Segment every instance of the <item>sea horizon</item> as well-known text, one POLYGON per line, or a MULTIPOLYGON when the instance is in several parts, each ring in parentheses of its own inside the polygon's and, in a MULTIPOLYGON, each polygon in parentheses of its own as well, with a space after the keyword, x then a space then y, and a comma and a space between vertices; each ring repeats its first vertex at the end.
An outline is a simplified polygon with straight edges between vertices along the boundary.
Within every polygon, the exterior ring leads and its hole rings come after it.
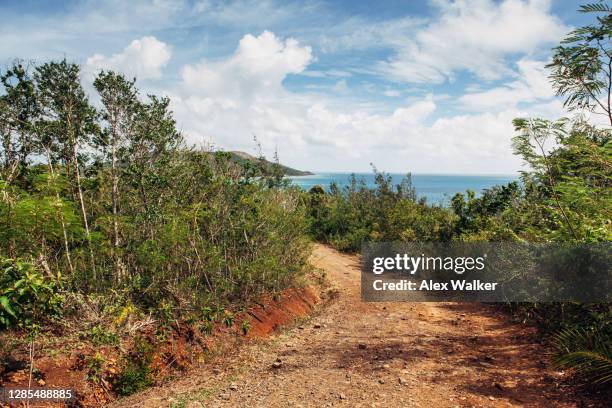
MULTIPOLYGON (((484 190, 496 186, 519 180, 519 174, 457 174, 425 173, 384 173, 390 176, 393 184, 399 184, 406 175, 410 174, 418 199, 426 198, 427 202, 442 205, 450 204, 450 199, 457 193, 464 193, 468 190, 473 190, 478 197, 484 190)), ((328 191, 330 185, 333 181, 341 188, 350 184, 351 175, 355 175, 359 179, 363 179, 367 187, 375 188, 375 174, 371 172, 318 172, 311 175, 297 176, 288 176, 292 184, 306 190, 318 185, 328 191)))
MULTIPOLYGON (((405 175, 409 174, 414 175, 448 176, 472 176, 497 177, 495 176, 504 177, 518 177, 521 175, 518 171, 515 173, 452 173, 420 172, 413 172, 409 171, 404 173, 395 171, 391 172, 385 171, 379 171, 384 174, 395 175, 405 175)), ((374 171, 318 171, 320 170, 314 171, 310 170, 308 171, 313 174, 305 175, 298 175, 286 176, 289 178, 297 178, 310 177, 318 175, 333 174, 352 174, 361 175, 374 174, 374 171)))

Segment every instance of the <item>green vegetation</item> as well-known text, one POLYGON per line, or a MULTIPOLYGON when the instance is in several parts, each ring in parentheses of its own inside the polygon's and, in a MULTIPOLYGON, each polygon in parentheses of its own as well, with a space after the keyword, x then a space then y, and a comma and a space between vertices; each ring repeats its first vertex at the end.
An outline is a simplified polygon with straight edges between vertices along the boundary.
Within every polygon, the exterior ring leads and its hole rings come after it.
POLYGON ((85 362, 87 367, 87 379, 95 384, 99 384, 102 378, 102 374, 103 368, 105 361, 104 357, 99 353, 95 353, 94 355, 87 358, 85 362))
POLYGON ((0 258, 0 329, 15 325, 27 328, 31 328, 39 323, 42 318, 55 318, 60 316, 64 299, 59 293, 59 287, 56 279, 43 276, 32 263, 21 260, 16 260, 5 258, 0 258))
POLYGON ((431 241, 445 241, 452 237, 454 217, 447 209, 428 205, 423 201, 418 202, 408 174, 400 185, 392 186, 390 176, 375 171, 377 189, 368 189, 363 181, 353 176, 351 184, 342 189, 332 183, 329 194, 319 187, 313 187, 310 191, 309 202, 311 221, 311 232, 315 238, 331 244, 341 250, 354 252, 360 250, 362 241, 426 240, 431 241))
POLYGON ((250 327, 250 321, 245 319, 245 320, 242 321, 241 328, 243 335, 245 335, 245 336, 249 333, 250 327))
POLYGON ((85 337, 90 341, 92 345, 96 346, 107 345, 115 345, 119 344, 119 336, 114 332, 98 324, 91 328, 85 337))
POLYGON ((558 366, 574 368, 579 373, 592 381, 596 384, 604 384, 612 381, 612 346, 610 342, 610 338, 602 335, 600 331, 588 331, 577 329, 565 329, 558 334, 555 338, 555 344, 560 354, 556 358, 555 362, 558 366))
POLYGON ((124 368, 115 382, 115 390, 120 395, 129 395, 142 390, 152 385, 153 380, 150 366, 152 362, 153 347, 146 339, 140 338, 135 339, 135 345, 134 349, 126 359, 127 360, 124 368))
MULTIPOLYGON (((134 81, 114 72, 100 72, 93 84, 101 103, 94 109, 82 88, 79 67, 64 60, 35 66, 18 61, 0 75, 0 288, 0 330, 14 329, 16 334, 30 332, 30 352, 34 347, 35 334, 42 332, 64 335, 77 334, 79 339, 95 346, 109 345, 123 354, 136 320, 155 325, 125 360, 113 389, 120 394, 130 394, 151 384, 150 351, 143 346, 145 341, 166 340, 181 323, 200 327, 200 333, 211 334, 215 324, 234 326, 233 310, 265 293, 279 291, 294 283, 305 271, 309 250, 308 223, 301 190, 286 187, 280 165, 260 159, 235 161, 235 154, 189 149, 175 125, 168 97, 141 96, 134 81)), ((88 361, 90 381, 101 377, 105 363, 99 356, 88 361)))
POLYGON ((0 256, 3 262, 1 324, 6 327, 19 321, 31 304, 51 308, 56 300, 50 294, 59 289, 88 294, 122 293, 123 299, 146 311, 180 313, 198 310, 204 305, 247 300, 264 292, 284 288, 303 271, 308 251, 305 210, 298 192, 292 189, 278 189, 277 174, 269 175, 256 165, 242 166, 234 162, 231 154, 194 151, 186 147, 172 117, 168 99, 152 96, 141 98, 134 82, 114 72, 101 72, 93 83, 101 98, 101 109, 93 109, 80 85, 79 66, 63 61, 32 67, 18 62, 1 76, 4 92, 0 98, 0 134, 2 141, 0 183, 0 256), (38 297, 28 297, 28 293, 15 295, 11 285, 29 285, 38 297), (11 261, 18 256, 24 261, 11 261))

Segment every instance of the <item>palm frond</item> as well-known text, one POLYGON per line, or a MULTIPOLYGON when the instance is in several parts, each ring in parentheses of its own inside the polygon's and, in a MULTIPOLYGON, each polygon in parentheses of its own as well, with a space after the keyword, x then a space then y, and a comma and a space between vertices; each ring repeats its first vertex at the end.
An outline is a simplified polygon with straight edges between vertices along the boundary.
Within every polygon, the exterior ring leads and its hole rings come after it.
POLYGON ((558 333, 554 339, 554 344, 560 354, 554 359, 554 364, 559 367, 571 368, 579 374, 590 380, 595 384, 606 384, 612 382, 612 346, 611 339, 607 336, 597 331, 588 331, 576 329, 567 329, 558 333))
POLYGON ((578 11, 581 12, 585 13, 592 12, 608 12, 612 11, 612 9, 606 4, 602 2, 598 3, 593 3, 582 5, 580 7, 578 11))

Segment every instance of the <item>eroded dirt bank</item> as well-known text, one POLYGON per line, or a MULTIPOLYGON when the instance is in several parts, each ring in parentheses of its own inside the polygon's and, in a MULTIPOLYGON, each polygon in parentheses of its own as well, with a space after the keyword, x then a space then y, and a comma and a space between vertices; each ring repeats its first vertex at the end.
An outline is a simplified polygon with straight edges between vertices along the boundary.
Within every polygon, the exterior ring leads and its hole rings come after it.
MULTIPOLYGON (((218 320, 211 324, 211 333, 203 333, 195 325, 184 322, 176 323, 164 332, 164 337, 157 337, 158 327, 153 320, 145 320, 140 329, 125 337, 120 345, 97 345, 86 343, 76 336, 55 337, 49 336, 43 339, 45 343, 37 344, 34 375, 32 380, 36 387, 46 387, 72 390, 76 398, 68 404, 45 401, 31 401, 30 407, 98 407, 104 406, 117 399, 113 386, 125 358, 131 355, 135 338, 145 339, 151 344, 148 354, 151 359, 149 367, 152 379, 159 383, 188 371, 201 362, 231 353, 250 341, 265 337, 276 330, 300 319, 310 316, 326 295, 325 288, 319 286, 315 275, 308 278, 311 285, 287 289, 275 296, 265 296, 245 310, 233 316, 236 321, 229 327, 218 320), (248 329, 246 333, 242 328, 245 321, 248 329)), ((29 381, 29 363, 26 350, 22 347, 15 349, 9 360, 0 365, 0 388, 7 387, 27 389, 29 381)), ((6 406, 0 400, 0 407, 6 406)), ((22 406, 16 403, 9 406, 22 406)))
POLYGON ((477 304, 425 303, 363 303, 360 298, 358 257, 340 254, 326 246, 317 245, 313 255, 313 264, 327 272, 328 278, 337 289, 337 298, 310 321, 255 344, 248 344, 235 355, 218 357, 214 363, 191 372, 171 383, 120 401, 112 406, 121 407, 292 407, 346 406, 383 407, 565 407, 601 406, 600 403, 581 400, 565 382, 565 373, 548 369, 546 350, 531 329, 508 323, 507 318, 488 307, 477 304))

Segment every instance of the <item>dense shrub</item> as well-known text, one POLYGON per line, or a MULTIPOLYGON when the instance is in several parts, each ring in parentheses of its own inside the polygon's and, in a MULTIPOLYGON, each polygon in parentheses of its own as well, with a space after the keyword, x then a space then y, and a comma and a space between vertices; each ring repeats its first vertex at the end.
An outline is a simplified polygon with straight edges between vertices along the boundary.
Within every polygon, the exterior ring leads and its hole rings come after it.
MULTIPOLYGON (((0 75, 0 257, 34 260, 45 268, 48 276, 60 276, 66 291, 115 299, 122 297, 122 301, 167 319, 198 310, 204 305, 246 301, 264 292, 279 290, 290 284, 304 271, 308 255, 306 210, 299 191, 285 187, 280 166, 263 160, 233 160, 231 155, 220 152, 196 151, 186 146, 169 109, 170 99, 151 95, 142 99, 134 82, 114 72, 100 72, 93 85, 101 97, 101 108, 93 109, 80 83, 79 66, 63 61, 46 63, 29 69, 18 62, 0 75)), ((28 306, 23 299, 2 286, 2 327, 13 324, 25 317, 28 306)), ((30 286, 51 284, 39 275, 32 275, 33 266, 16 261, 18 276, 3 277, 7 286, 27 275, 30 286)), ((32 304, 46 304, 47 299, 33 297, 32 304)))
POLYGON ((123 213, 119 221, 120 245, 115 247, 112 242, 113 228, 109 215, 104 212, 105 192, 101 186, 104 182, 106 169, 102 168, 83 179, 86 193, 90 195, 92 214, 90 218, 91 241, 85 239, 82 226, 68 197, 59 199, 39 191, 13 193, 11 203, 0 203, 5 238, 0 245, 0 253, 13 253, 43 259, 53 273, 62 275, 67 289, 88 293, 120 290, 129 295, 133 303, 155 311, 164 302, 171 302, 173 312, 197 310, 202 304, 244 301, 265 292, 284 288, 303 272, 307 262, 309 243, 307 232, 306 208, 302 202, 300 192, 290 188, 269 188, 267 179, 246 179, 242 168, 231 163, 223 156, 185 151, 178 152, 172 162, 166 163, 164 171, 175 172, 164 185, 157 188, 157 196, 148 198, 148 207, 138 205, 144 198, 127 186, 123 186, 124 198, 123 213), (95 257, 92 265, 89 252, 89 245, 95 257), (71 273, 66 248, 70 251, 71 273))
POLYGON ((311 234, 317 239, 331 244, 338 249, 344 251, 359 251, 363 242, 370 241, 417 240, 438 241, 446 241, 452 238, 455 217, 448 209, 427 205, 424 200, 417 201, 415 192, 412 188, 410 174, 399 184, 393 186, 390 176, 375 171, 376 188, 368 188, 363 179, 352 176, 351 183, 342 189, 333 183, 330 187, 330 192, 326 193, 321 187, 312 187, 308 197, 311 234))
POLYGON ((43 275, 32 263, 17 259, 11 259, 0 257, 0 329, 12 326, 19 326, 27 328, 44 320, 61 315, 63 298, 59 293, 59 286, 56 278, 43 275))
POLYGON ((133 349, 130 354, 126 356, 123 369, 114 382, 114 390, 120 395, 130 395, 142 390, 152 385, 154 381, 150 366, 152 362, 154 349, 152 344, 145 338, 141 337, 136 337, 133 349))

